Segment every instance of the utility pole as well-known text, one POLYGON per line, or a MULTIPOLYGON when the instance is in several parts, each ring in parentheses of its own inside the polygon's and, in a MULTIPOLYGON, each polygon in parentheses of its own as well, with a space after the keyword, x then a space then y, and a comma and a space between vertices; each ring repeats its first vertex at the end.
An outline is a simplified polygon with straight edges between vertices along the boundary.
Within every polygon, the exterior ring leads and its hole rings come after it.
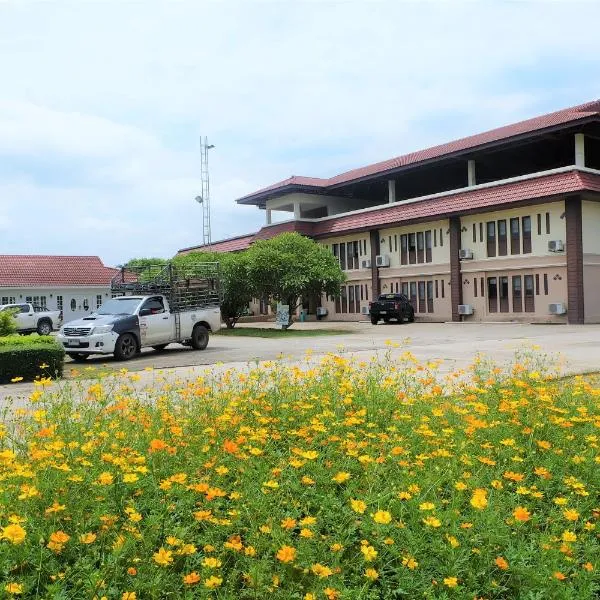
POLYGON ((216 146, 209 145, 206 135, 204 139, 200 135, 200 154, 201 176, 201 194, 195 198, 198 203, 202 205, 203 216, 202 221, 203 246, 209 246, 211 243, 211 223, 210 200, 210 188, 208 162, 208 151, 216 146))

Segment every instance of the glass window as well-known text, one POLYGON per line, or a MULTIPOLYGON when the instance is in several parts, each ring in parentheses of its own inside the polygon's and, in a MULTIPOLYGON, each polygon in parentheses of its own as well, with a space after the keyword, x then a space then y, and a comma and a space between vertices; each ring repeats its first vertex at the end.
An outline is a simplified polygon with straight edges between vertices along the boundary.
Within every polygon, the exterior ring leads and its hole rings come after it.
POLYGON ((409 264, 416 264, 417 260, 416 247, 416 234, 414 233, 408 235, 409 260, 409 264))
POLYGON ((426 284, 427 288, 427 311, 428 313, 432 313, 434 312, 433 289, 433 281, 429 280, 426 284))
POLYGON ((86 311, 90 310, 89 309, 89 302, 87 298, 84 298, 83 303, 83 309, 86 311))
POLYGON ((511 245, 511 255, 521 254, 520 244, 520 221, 518 217, 516 218, 511 218, 510 221, 511 245))
POLYGON ((57 297, 56 295, 56 302, 57 310, 63 310, 63 297, 62 295, 58 295, 57 297))
POLYGON ((509 285, 508 276, 500 276, 499 279, 499 300, 500 312, 509 312, 509 285))
POLYGON ((71 311, 75 311, 76 309, 76 301, 73 297, 70 302, 70 307, 71 311))
POLYGON ((141 307, 140 310, 149 309, 151 314, 159 314, 165 312, 164 305, 163 301, 161 297, 153 297, 147 299, 141 307))
POLYGON ((534 280, 533 275, 524 275, 524 298, 525 312, 535 312, 535 303, 534 284, 534 280))
POLYGON ((498 255, 503 256, 507 255, 507 224, 506 220, 499 220, 497 224, 498 226, 498 255))
POLYGON ((403 265, 408 265, 408 238, 407 234, 402 234, 400 237, 400 242, 401 264, 403 265))
POLYGON ((550 213, 548 212, 545 213, 546 223, 546 234, 550 234, 550 213))
POLYGON ((531 253, 532 249, 531 240, 531 216, 523 216, 522 219, 522 226, 523 248, 523 254, 531 253))
POLYGON ((487 229, 487 257, 496 257, 496 222, 492 221, 487 223, 486 227, 487 229))
POLYGON ((426 232, 425 230, 425 259, 427 263, 432 262, 432 239, 431 234, 432 234, 431 230, 427 230, 426 232))
POLYGON ((513 305, 513 312, 523 312, 522 299, 522 279, 520 275, 518 276, 513 276, 512 279, 513 305))
POLYGON ((537 234, 540 235, 542 234, 542 216, 539 212, 537 215, 537 234))
POLYGON ((102 303, 102 295, 96 295, 96 309, 100 308, 100 307, 102 303))
POLYGON ((417 262, 420 264, 425 262, 424 255, 424 233, 422 232, 418 232, 417 235, 417 262))
POLYGON ((418 310, 421 314, 426 312, 426 307, 425 294, 426 290, 425 281, 418 281, 418 310))
POLYGON ((497 302, 497 291, 498 293, 497 284, 497 278, 493 277, 488 277, 487 282, 488 291, 487 289, 488 299, 488 309, 490 313, 494 313, 498 311, 497 302))
POLYGON ((417 283, 415 282, 410 282, 410 302, 413 307, 414 310, 417 311, 417 283))

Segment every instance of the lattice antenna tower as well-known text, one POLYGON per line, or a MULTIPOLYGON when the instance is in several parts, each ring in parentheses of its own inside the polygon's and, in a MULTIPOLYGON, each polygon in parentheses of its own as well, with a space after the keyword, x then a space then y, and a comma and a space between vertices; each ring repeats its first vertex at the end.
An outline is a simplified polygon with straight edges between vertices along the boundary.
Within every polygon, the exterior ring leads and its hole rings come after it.
POLYGON ((210 198, 210 187, 208 161, 209 150, 215 147, 208 143, 207 137, 200 136, 200 154, 201 176, 201 194, 195 198, 202 206, 202 233, 203 245, 211 245, 211 221, 210 198))

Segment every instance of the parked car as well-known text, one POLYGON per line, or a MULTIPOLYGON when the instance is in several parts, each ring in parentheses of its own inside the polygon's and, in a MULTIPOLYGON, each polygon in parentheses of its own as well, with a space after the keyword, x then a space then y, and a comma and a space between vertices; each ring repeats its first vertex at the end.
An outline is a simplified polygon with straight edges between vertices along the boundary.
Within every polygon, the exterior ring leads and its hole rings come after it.
POLYGON ((380 295, 377 300, 369 303, 369 311, 371 323, 375 325, 382 319, 386 324, 393 319, 400 323, 405 321, 414 322, 414 309, 406 295, 395 293, 380 295))
POLYGON ((0 305, 0 311, 10 310, 13 311, 16 320, 18 333, 37 333, 40 335, 49 335, 53 330, 57 330, 61 326, 63 319, 63 312, 58 310, 54 311, 50 311, 43 307, 33 305, 29 303, 23 303, 19 304, 12 304, 0 305))

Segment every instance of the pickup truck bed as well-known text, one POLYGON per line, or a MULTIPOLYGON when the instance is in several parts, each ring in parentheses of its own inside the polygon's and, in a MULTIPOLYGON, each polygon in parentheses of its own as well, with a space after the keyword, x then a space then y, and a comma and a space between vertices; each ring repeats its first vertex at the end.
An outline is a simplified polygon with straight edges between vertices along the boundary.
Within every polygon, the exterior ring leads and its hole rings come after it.
POLYGON ((369 303, 369 311, 371 323, 375 325, 382 319, 386 324, 392 319, 402 323, 405 321, 414 322, 414 310, 408 298, 402 294, 384 294, 379 296, 377 300, 369 303))

